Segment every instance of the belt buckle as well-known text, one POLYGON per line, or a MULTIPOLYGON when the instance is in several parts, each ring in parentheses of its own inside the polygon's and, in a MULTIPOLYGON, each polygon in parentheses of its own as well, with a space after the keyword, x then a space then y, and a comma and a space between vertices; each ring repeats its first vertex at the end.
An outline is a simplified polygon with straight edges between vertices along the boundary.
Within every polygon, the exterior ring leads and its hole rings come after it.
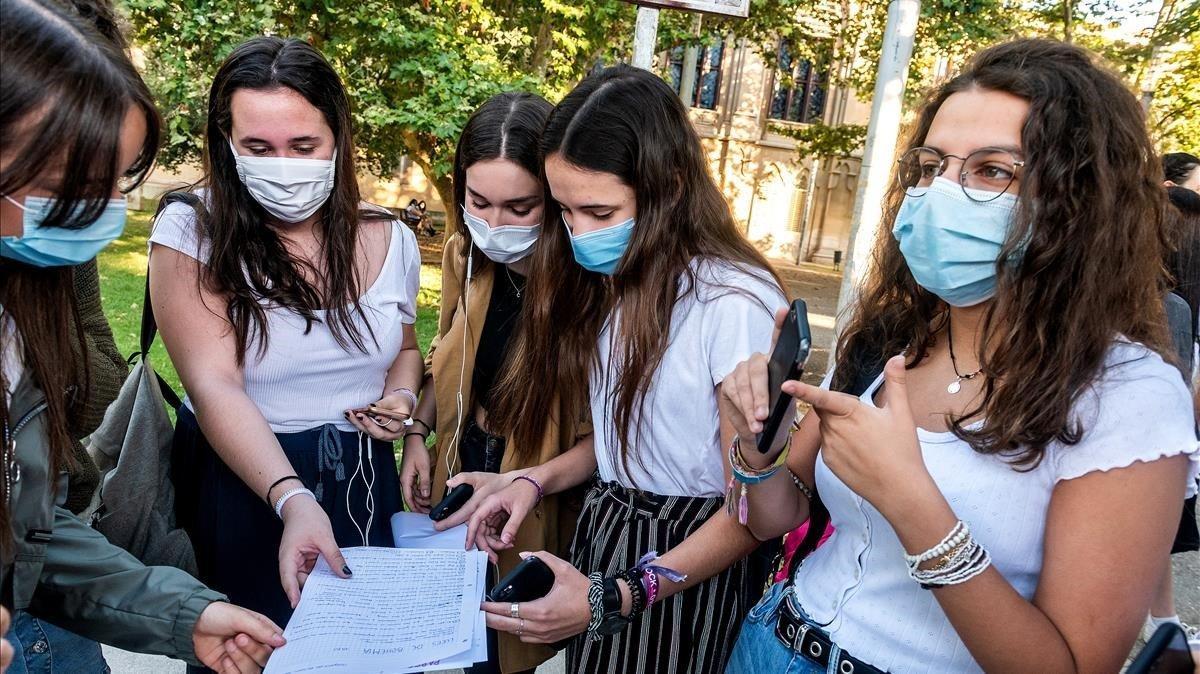
POLYGON ((799 614, 792 606, 788 596, 784 595, 777 609, 776 637, 786 646, 796 652, 800 652, 800 646, 806 634, 810 628, 803 620, 799 614))

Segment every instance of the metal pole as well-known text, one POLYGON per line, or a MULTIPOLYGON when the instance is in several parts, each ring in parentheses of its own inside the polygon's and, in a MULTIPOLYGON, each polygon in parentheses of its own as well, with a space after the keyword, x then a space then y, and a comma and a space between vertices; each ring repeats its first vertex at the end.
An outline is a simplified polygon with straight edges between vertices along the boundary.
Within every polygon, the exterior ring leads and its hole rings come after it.
MULTIPOLYGON (((680 89, 680 96, 683 103, 686 107, 690 107, 695 97, 695 88, 697 84, 696 74, 699 49, 694 45, 685 47, 681 66, 680 89)), ((692 32, 696 37, 701 34, 702 20, 701 15, 697 14, 693 17, 692 32)))
POLYGON ((837 327, 839 334, 848 312, 844 311, 855 299, 880 232, 884 200, 898 139, 901 120, 904 87, 913 47, 920 6, 919 0, 890 0, 889 5, 862 164, 858 191, 853 210, 849 249, 839 295, 837 327))
POLYGON ((636 21, 632 65, 647 70, 651 69, 654 54, 656 47, 659 9, 639 6, 636 21))

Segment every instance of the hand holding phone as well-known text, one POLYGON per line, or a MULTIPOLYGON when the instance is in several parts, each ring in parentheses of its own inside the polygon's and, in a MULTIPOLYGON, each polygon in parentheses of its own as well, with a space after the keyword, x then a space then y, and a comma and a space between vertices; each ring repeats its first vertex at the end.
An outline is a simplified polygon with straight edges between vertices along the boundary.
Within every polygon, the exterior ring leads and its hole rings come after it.
POLYGON ((554 584, 555 578, 552 570, 540 559, 532 555, 527 557, 493 587, 487 594, 487 600, 493 602, 516 603, 532 601, 547 596, 554 584))
POLYGON ((768 453, 787 414, 789 406, 794 405, 794 398, 781 390, 785 381, 799 379, 811 350, 812 341, 806 303, 801 299, 796 299, 792 303, 777 340, 768 364, 768 392, 770 396, 769 415, 757 437, 757 448, 762 453, 768 453))
POLYGON ((446 519, 463 507, 475 493, 472 484, 464 483, 455 487, 436 505, 430 511, 429 518, 436 522, 446 519))

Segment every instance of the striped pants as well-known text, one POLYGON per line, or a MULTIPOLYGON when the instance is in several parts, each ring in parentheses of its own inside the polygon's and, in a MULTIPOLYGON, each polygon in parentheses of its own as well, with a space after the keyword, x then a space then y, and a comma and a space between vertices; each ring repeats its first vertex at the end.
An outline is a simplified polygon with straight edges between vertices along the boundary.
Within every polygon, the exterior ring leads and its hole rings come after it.
MULTIPOLYGON (((724 671, 744 617, 762 594, 770 567, 752 555, 712 578, 653 605, 620 634, 592 642, 586 633, 570 641, 567 650, 567 671, 579 674, 607 673, 612 674, 718 674, 724 671)), ((662 554, 678 545, 725 505, 722 498, 663 496, 630 490, 614 483, 595 482, 587 493, 571 547, 571 561, 584 575, 598 571, 610 576, 635 565, 641 556, 652 550, 662 554)))

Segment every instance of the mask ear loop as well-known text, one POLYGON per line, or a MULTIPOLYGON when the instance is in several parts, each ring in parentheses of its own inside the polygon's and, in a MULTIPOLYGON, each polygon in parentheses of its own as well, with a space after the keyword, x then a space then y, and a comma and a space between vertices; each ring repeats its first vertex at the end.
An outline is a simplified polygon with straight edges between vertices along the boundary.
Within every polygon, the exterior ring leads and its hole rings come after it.
POLYGON ((27 211, 28 209, 25 205, 17 201, 7 194, 3 194, 5 195, 0 195, 6 200, 23 211, 27 211))
POLYGON ((455 476, 459 458, 458 445, 461 434, 464 404, 462 390, 465 377, 466 352, 468 343, 467 334, 469 327, 469 297, 471 280, 473 276, 473 252, 474 246, 472 240, 468 248, 467 265, 467 276, 464 293, 462 297, 464 321, 462 348, 463 356, 460 368, 460 374, 456 396, 456 404, 457 410, 455 431, 450 443, 445 460, 448 478, 455 476))

